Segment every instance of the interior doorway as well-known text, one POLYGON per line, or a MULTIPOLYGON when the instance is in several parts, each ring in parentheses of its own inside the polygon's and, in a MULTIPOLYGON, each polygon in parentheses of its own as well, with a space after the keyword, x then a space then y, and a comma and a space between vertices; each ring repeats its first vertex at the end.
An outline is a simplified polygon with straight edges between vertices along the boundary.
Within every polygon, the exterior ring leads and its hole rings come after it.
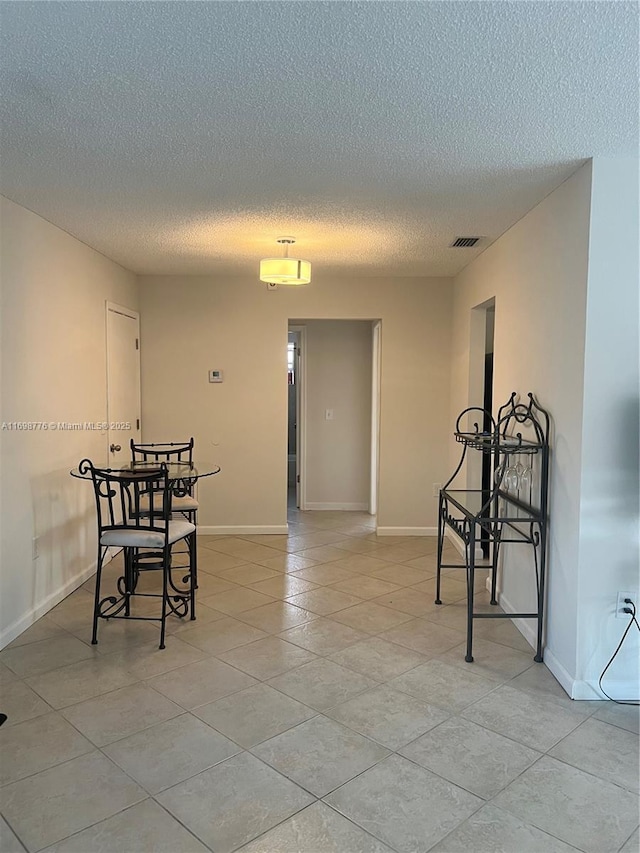
POLYGON ((288 330, 287 351, 287 382, 288 404, 287 431, 287 506, 305 510, 303 483, 304 479, 303 458, 304 431, 303 414, 305 408, 303 399, 304 379, 304 353, 306 337, 304 326, 290 326, 288 330))
MULTIPOLYGON (((486 412, 483 425, 483 432, 491 431, 491 415, 493 411, 493 369, 494 347, 495 309, 495 300, 491 300, 485 310, 485 343, 483 387, 483 407, 486 412)), ((488 501, 493 486, 492 455, 484 453, 482 457, 482 478, 483 502, 488 501)), ((488 534, 483 530, 481 536, 481 546, 484 559, 489 557, 490 546, 488 534)))
MULTIPOLYGON (((495 312, 495 298, 493 297, 471 309, 470 316, 468 405, 473 410, 484 409, 489 412, 493 412, 494 342, 495 312)), ((492 475, 490 454, 469 454, 466 459, 465 467, 466 489, 485 492, 485 498, 489 497, 492 475)), ((481 538, 476 555, 479 558, 488 554, 488 542, 481 538)), ((478 420, 476 411, 470 411, 466 428, 473 429, 478 420)), ((491 419, 485 416, 485 422, 477 426, 485 431, 490 429, 491 419)))
POLYGON ((287 430, 287 487, 288 505, 303 510, 351 510, 376 514, 378 498, 381 335, 380 320, 294 320, 289 325, 287 343, 287 379, 288 407, 287 430))

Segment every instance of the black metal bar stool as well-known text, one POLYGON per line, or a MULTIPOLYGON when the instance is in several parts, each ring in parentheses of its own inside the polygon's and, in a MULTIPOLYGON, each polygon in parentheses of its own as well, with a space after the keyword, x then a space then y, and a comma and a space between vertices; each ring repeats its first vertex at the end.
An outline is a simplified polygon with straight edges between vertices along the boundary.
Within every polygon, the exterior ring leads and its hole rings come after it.
POLYGON ((195 620, 195 578, 192 563, 183 581, 188 583, 186 589, 178 588, 172 576, 172 546, 182 540, 186 540, 191 554, 190 540, 195 540, 195 525, 185 518, 171 519, 172 484, 169 480, 166 465, 160 463, 140 469, 97 469, 89 459, 83 459, 79 466, 80 475, 90 472, 93 483, 96 502, 98 530, 98 551, 93 623, 92 643, 97 644, 98 619, 126 618, 147 621, 161 621, 160 648, 165 648, 166 619, 170 612, 182 618, 189 614, 195 620), (124 574, 116 581, 117 593, 101 598, 102 571, 110 547, 122 548, 124 553, 124 574), (131 601, 134 596, 162 599, 160 616, 132 616, 131 601), (149 570, 160 570, 162 574, 162 593, 136 592, 140 573, 149 570))
MULTIPOLYGON (((181 462, 187 467, 193 467, 193 457, 194 439, 192 436, 188 441, 180 442, 150 443, 135 443, 132 438, 130 442, 132 462, 164 462, 168 463, 181 462)), ((178 512, 195 527, 197 523, 197 512, 200 506, 194 495, 196 480, 185 476, 172 481, 171 498, 171 512, 178 512)), ((197 580, 197 557, 196 534, 195 529, 192 538, 188 541, 190 570, 193 574, 196 590, 198 585, 197 580)), ((149 505, 143 499, 142 505, 143 511, 149 505)))

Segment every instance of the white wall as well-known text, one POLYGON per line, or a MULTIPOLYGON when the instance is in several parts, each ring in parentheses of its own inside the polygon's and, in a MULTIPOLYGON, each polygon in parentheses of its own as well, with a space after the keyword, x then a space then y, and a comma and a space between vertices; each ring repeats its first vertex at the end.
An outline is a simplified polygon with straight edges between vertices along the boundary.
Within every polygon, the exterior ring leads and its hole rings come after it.
MULTIPOLYGON (((455 281, 450 430, 458 413, 469 404, 469 344, 472 331, 472 309, 495 296, 494 379, 494 410, 515 390, 524 395, 531 390, 552 415, 549 561, 545 660, 569 690, 577 673, 577 649, 583 401, 583 373, 591 178, 591 164, 586 164, 466 268, 455 281)), ((502 604, 521 612, 535 608, 534 576, 527 546, 518 545, 506 551, 502 581, 502 604)), ((451 453, 451 465, 456 463, 460 447, 454 446, 451 453)), ((526 623, 533 631, 535 619, 526 623)))
MULTIPOLYGON (((138 307, 135 276, 29 211, 5 199, 0 199, 2 310, 2 422, 98 422, 106 419, 105 301, 110 300, 132 308, 138 307)), ((15 431, 7 429, 0 432, 1 499, 0 646, 6 644, 89 575, 95 560, 95 512, 90 484, 72 479, 68 472, 83 456, 106 459, 106 435, 89 431, 15 431), (32 561, 32 537, 39 537, 40 557, 32 561)))
POLYGON ((441 453, 448 431, 451 279, 329 279, 316 269, 312 283, 304 288, 280 288, 272 293, 255 278, 141 277, 143 429, 145 441, 195 435, 198 458, 216 460, 223 470, 217 476, 201 483, 199 520, 205 531, 281 531, 286 525, 287 392, 286 373, 287 322, 296 318, 366 320, 382 318, 382 380, 379 525, 387 532, 399 533, 408 527, 422 533, 436 525, 436 501, 432 496, 432 482, 442 482, 448 464, 441 453), (223 384, 208 384, 207 370, 214 367, 224 370, 223 384))
POLYGON ((370 489, 371 444, 372 333, 372 323, 365 321, 311 321, 306 323, 306 433, 307 453, 305 479, 307 509, 368 509, 370 489), (324 415, 327 409, 332 409, 333 419, 327 420, 324 415))
MULTIPOLYGON (((638 454, 639 384, 638 316, 639 272, 638 237, 640 230, 638 211, 638 160, 597 158, 593 162, 587 301, 580 511, 580 567, 578 583, 578 657, 576 694, 587 699, 598 695, 597 680, 618 643, 627 621, 614 618, 618 590, 634 592, 636 604, 640 587, 638 454)), ((640 699, 640 635, 634 626, 602 685, 613 698, 640 699)))

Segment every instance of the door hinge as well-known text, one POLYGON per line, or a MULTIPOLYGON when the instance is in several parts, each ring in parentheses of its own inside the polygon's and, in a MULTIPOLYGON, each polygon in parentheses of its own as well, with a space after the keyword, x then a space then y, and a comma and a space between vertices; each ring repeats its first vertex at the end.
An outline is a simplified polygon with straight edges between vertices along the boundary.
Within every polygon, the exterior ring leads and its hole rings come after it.
POLYGON ((300 483, 300 477, 299 473, 296 477, 296 482, 299 483, 300 483))
POLYGON ((136 350, 139 350, 139 340, 137 337, 135 342, 136 344, 136 350))
POLYGON ((140 430, 140 418, 136 419, 136 430, 140 430))

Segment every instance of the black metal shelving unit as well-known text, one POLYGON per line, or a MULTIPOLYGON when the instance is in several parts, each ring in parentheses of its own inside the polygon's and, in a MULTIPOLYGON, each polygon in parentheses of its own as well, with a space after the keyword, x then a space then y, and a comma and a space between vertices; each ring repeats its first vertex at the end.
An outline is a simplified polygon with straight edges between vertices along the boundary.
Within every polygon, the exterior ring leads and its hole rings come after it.
POLYGON ((542 644, 548 526, 549 415, 529 392, 527 403, 521 402, 514 391, 508 400, 498 411, 496 420, 489 412, 477 407, 466 408, 457 418, 454 435, 462 450, 458 466, 440 492, 439 496, 436 604, 443 604, 440 597, 442 569, 455 568, 467 570, 467 643, 465 661, 473 662, 473 623, 475 619, 500 618, 529 618, 537 620, 537 645, 534 660, 542 663, 542 644), (489 565, 482 566, 491 570, 491 605, 497 605, 496 590, 499 555, 502 544, 515 543, 529 545, 532 550, 537 596, 537 611, 524 613, 474 612, 474 582, 476 568, 476 546, 482 540, 489 542, 489 565), (468 451, 478 451, 492 456, 493 482, 489 489, 450 489, 462 469, 468 451), (455 532, 464 545, 465 563, 443 563, 443 548, 447 527, 455 532), (462 429, 464 418, 475 421, 471 430, 462 429))

